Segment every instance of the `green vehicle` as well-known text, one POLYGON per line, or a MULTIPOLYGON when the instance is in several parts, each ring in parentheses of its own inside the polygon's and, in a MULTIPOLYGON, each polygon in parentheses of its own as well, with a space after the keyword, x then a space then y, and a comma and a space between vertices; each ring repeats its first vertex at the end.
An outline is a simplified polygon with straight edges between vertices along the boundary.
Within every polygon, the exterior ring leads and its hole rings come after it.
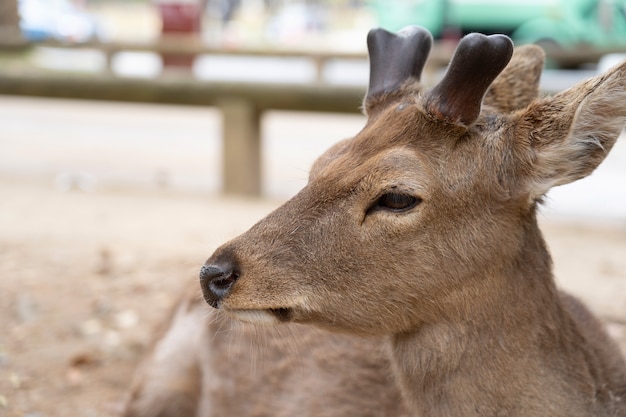
POLYGON ((503 33, 512 37, 516 44, 530 43, 551 44, 565 49, 574 48, 582 45, 600 48, 612 49, 626 47, 626 0, 372 0, 368 3, 373 9, 380 25, 389 30, 397 30, 409 24, 417 24, 429 29, 436 39, 456 38, 473 31, 485 33, 503 33))

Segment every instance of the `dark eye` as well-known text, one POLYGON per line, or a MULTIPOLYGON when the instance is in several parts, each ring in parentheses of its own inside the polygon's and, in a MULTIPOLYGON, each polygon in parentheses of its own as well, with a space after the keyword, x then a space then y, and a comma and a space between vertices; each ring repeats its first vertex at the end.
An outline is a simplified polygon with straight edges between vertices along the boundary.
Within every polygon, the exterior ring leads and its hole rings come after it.
POLYGON ((395 212, 401 212, 409 210, 418 205, 422 200, 411 195, 399 193, 387 193, 382 195, 370 209, 369 211, 380 209, 395 212))

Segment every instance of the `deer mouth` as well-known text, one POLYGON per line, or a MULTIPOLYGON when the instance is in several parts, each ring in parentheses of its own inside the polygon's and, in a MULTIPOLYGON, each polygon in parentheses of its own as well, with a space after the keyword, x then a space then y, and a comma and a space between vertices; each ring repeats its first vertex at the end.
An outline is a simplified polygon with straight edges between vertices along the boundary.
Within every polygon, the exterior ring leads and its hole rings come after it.
POLYGON ((224 309, 224 312, 233 318, 243 322, 255 324, 268 325, 272 325, 292 321, 293 315, 293 310, 289 308, 272 308, 268 309, 224 309))

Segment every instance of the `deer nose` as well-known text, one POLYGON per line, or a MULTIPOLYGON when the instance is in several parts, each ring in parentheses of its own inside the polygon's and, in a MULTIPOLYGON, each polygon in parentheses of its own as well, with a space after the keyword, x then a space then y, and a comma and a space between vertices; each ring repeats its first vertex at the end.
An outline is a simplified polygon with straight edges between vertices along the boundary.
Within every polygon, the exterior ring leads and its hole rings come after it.
POLYGON ((199 275, 204 298, 208 304, 215 308, 218 308, 218 304, 229 292, 234 283, 238 280, 239 274, 235 269, 233 265, 229 263, 223 264, 202 265, 199 275))

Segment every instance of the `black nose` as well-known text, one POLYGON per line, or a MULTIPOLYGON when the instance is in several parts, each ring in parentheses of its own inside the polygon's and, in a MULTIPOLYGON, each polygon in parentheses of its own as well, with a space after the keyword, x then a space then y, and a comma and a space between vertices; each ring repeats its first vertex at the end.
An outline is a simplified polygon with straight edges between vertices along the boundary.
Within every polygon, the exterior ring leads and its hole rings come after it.
POLYGON ((235 270, 234 266, 228 263, 223 264, 203 265, 199 274, 201 286, 205 300, 210 305, 215 308, 218 308, 218 302, 224 298, 228 293, 233 285, 239 277, 239 273, 235 270))

